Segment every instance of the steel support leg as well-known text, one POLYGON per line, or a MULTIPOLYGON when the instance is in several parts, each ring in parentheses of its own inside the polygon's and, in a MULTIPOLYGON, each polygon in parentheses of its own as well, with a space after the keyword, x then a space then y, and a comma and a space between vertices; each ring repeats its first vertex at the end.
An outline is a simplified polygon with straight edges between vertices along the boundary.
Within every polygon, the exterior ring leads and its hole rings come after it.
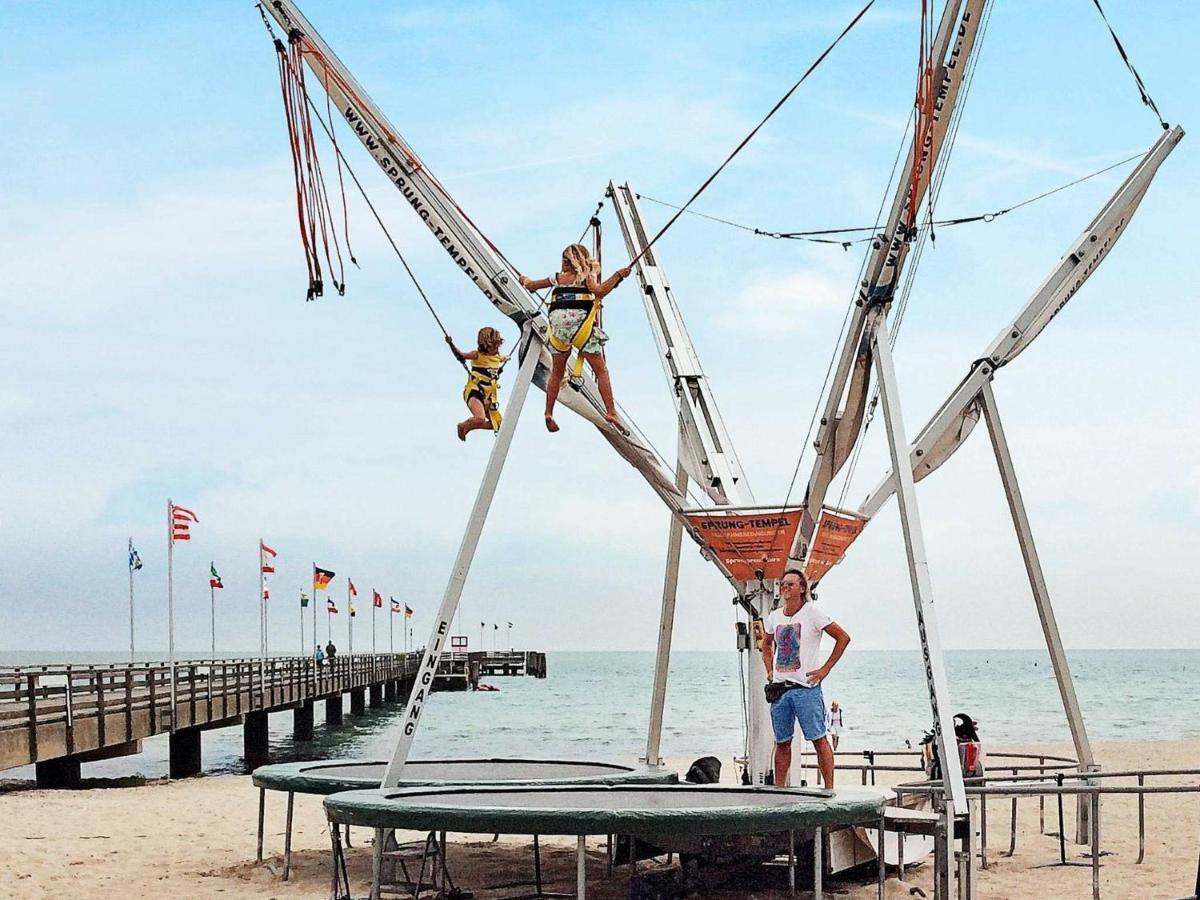
MULTIPOLYGON (((944 807, 945 823, 952 840, 955 809, 966 809, 965 788, 951 718, 949 694, 916 495, 886 322, 881 314, 876 319, 871 342, 879 375, 879 385, 902 529, 904 537, 918 630, 921 643, 937 748, 941 760, 944 782, 947 788, 944 807)), ((953 852, 943 854, 942 865, 948 891, 954 880, 953 852)))
POLYGON ((576 895, 579 900, 583 900, 586 896, 586 835, 579 835, 577 839, 576 866, 576 884, 577 886, 576 895))
POLYGON ((287 799, 284 853, 284 863, 282 881, 288 881, 290 877, 292 846, 293 818, 294 806, 294 792, 288 791, 287 799))
POLYGON ((537 367, 541 344, 530 336, 526 352, 504 413, 502 425, 491 452, 446 589, 421 661, 416 680, 409 697, 399 737, 383 779, 382 787, 395 787, 399 781, 419 723, 419 719, 436 674, 437 665, 464 588, 467 577, 504 465, 530 384, 537 367))
POLYGON ((263 860, 264 836, 265 800, 265 788, 260 788, 259 795, 257 826, 257 842, 256 863, 261 864, 263 860))
MULTIPOLYGON (((992 388, 985 382, 980 395, 994 453, 1036 606, 1073 742, 1080 772, 1098 771, 1095 761, 1059 632, 1040 561, 992 388)), ((1082 844, 1088 841, 1091 805, 1087 795, 1081 794, 1077 796, 1077 825, 1075 841, 1082 844)))
POLYGON ((823 870, 824 866, 823 853, 823 828, 817 827, 814 834, 813 867, 813 894, 814 900, 823 900, 823 870))
POLYGON ((380 900, 382 893, 382 880, 383 858, 385 843, 385 828, 375 828, 372 858, 372 879, 370 889, 370 900, 380 900))
MULTIPOLYGON (((651 702, 645 761, 649 766, 661 766, 661 733, 669 668, 677 590, 683 528, 681 519, 672 515, 670 525, 653 688, 651 702)), ((685 495, 688 481, 688 476, 683 464, 683 435, 681 431, 679 439, 679 448, 675 484, 681 495, 685 495)))

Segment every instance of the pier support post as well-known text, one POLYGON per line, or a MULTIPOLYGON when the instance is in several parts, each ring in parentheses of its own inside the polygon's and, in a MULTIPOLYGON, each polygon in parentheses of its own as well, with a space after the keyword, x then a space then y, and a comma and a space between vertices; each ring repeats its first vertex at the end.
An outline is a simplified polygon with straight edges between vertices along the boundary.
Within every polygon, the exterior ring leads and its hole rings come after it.
POLYGON ((72 788, 80 788, 81 780, 81 763, 79 757, 70 756, 35 763, 36 784, 39 789, 72 788))
POLYGON ((312 700, 306 700, 293 709, 293 739, 297 741, 312 741, 314 734, 314 704, 312 700))
POLYGON ((244 725, 244 760, 251 765, 255 765, 269 761, 268 722, 268 714, 265 710, 246 713, 244 725))
POLYGON ((365 696, 363 688, 358 688, 350 691, 350 710, 352 715, 360 716, 364 714, 365 710, 365 696))
POLYGON ((169 774, 172 779, 183 778, 199 774, 201 770, 201 732, 199 728, 187 728, 172 731, 169 736, 169 774))
POLYGON ((377 708, 383 705, 383 686, 380 684, 369 686, 369 706, 372 708, 377 708))
POLYGON ((384 700, 388 703, 394 703, 396 700, 398 692, 397 687, 398 682, 395 680, 389 680, 384 683, 384 700))
POLYGON ((343 697, 341 693, 328 697, 325 701, 325 717, 326 725, 332 727, 336 727, 341 725, 343 720, 343 697))

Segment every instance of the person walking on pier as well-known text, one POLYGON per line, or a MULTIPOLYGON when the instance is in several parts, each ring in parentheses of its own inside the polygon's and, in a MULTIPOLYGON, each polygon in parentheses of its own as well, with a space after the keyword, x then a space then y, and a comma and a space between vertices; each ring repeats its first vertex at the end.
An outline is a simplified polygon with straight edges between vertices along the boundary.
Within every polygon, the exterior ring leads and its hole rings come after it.
POLYGON ((315 648, 314 653, 314 658, 317 669, 321 669, 323 667, 325 656, 324 652, 318 642, 315 648))
POLYGON ((332 667, 333 662, 334 662, 337 651, 336 647, 330 639, 325 648, 325 655, 332 667))
POLYGON ((832 701, 826 719, 827 732, 832 744, 832 749, 836 752, 838 748, 840 733, 843 727, 843 712, 837 701, 832 701))
POLYGON ((788 569, 778 583, 782 604, 766 617, 761 650, 768 681, 766 692, 771 705, 772 724, 776 743, 774 758, 774 785, 786 786, 790 767, 795 724, 799 722, 804 739, 813 743, 824 787, 831 791, 834 785, 834 754, 826 734, 825 707, 820 684, 839 661, 850 641, 848 633, 810 600, 807 580, 799 569, 788 569), (836 641, 832 652, 823 664, 818 663, 822 639, 826 632, 836 641))

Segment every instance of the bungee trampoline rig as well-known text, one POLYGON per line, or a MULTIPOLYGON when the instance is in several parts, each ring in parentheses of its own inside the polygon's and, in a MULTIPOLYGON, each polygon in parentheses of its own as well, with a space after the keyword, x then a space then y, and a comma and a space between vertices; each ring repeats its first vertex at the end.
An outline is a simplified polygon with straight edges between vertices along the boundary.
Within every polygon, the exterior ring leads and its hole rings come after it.
MULTIPOLYGON (((661 768, 661 733, 682 540, 685 531, 732 586, 741 615, 736 646, 745 676, 743 794, 705 793, 713 797, 750 797, 767 804, 789 831, 826 804, 831 812, 843 809, 841 796, 775 790, 771 806, 760 789, 773 783, 772 738, 762 669, 755 664, 755 626, 776 604, 775 581, 792 565, 818 583, 891 496, 897 498, 937 753, 945 776, 933 799, 940 818, 941 851, 936 858, 938 897, 949 897, 955 883, 954 854, 946 850, 967 815, 968 803, 950 716, 952 712, 915 486, 956 452, 981 417, 985 419, 1076 753, 1079 772, 1087 776, 1096 766, 991 385, 997 371, 1014 360, 1088 280, 1122 235, 1162 164, 1184 135, 1164 121, 1111 27, 1114 43, 1162 130, 1111 197, 1068 248, 1057 265, 910 444, 903 418, 891 347, 910 298, 918 261, 937 224, 934 214, 992 8, 991 0, 947 0, 938 19, 922 1, 917 96, 879 218, 864 241, 867 252, 809 427, 815 453, 802 497, 790 502, 805 457, 802 449, 783 503, 757 504, 659 258, 657 242, 872 8, 870 0, 735 149, 651 238, 632 186, 610 181, 606 194, 623 236, 677 414, 678 454, 672 467, 630 421, 619 427, 607 420, 596 383, 586 371, 558 396, 561 404, 595 426, 611 447, 638 472, 671 513, 645 763, 661 768), (878 405, 886 433, 892 469, 857 509, 847 509, 844 500, 863 440, 878 405), (840 498, 831 501, 833 484, 846 471, 840 498)), ((277 51, 296 180, 298 214, 309 274, 309 300, 322 294, 325 274, 341 293, 346 279, 336 220, 322 176, 311 125, 314 117, 332 141, 345 217, 343 167, 361 192, 443 334, 441 319, 337 143, 334 110, 459 268, 493 306, 520 328, 519 366, 406 709, 394 751, 381 772, 382 793, 327 801, 330 818, 354 819, 356 802, 371 811, 371 828, 394 828, 419 819, 432 832, 437 815, 452 820, 459 805, 491 795, 483 788, 424 794, 424 806, 398 787, 411 782, 408 756, 531 384, 545 388, 552 361, 545 300, 522 287, 520 272, 460 207, 291 0, 264 0, 258 7, 277 51), (309 96, 305 68, 324 90, 323 101, 309 96)), ((558 792, 599 804, 585 807, 609 825, 623 820, 618 800, 642 809, 648 797, 696 800, 696 789, 665 786, 592 789, 542 787, 504 793, 505 802, 535 797, 549 811, 558 792)), ((1079 803, 1079 842, 1088 838, 1087 803, 1079 803)), ((704 810, 683 803, 677 816, 705 818, 704 810)), ((753 830, 758 812, 732 814, 753 830)))

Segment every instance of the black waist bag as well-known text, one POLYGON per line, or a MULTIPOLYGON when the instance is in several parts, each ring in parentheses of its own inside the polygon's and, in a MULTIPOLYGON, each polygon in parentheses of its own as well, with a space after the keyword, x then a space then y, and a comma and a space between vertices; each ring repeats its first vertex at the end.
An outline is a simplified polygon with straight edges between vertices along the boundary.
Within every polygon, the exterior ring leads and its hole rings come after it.
POLYGON ((768 682, 764 687, 764 692, 767 702, 772 704, 779 700, 786 692, 800 685, 784 682, 768 682))

